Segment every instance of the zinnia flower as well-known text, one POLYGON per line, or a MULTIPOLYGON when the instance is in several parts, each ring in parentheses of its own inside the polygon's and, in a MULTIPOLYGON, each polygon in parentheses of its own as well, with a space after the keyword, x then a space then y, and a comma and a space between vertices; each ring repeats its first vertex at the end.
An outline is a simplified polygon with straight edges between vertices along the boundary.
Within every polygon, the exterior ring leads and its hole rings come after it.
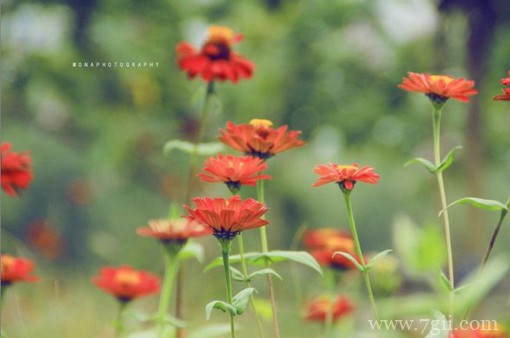
MULTIPOLYGON (((494 100, 505 101, 510 101, 510 88, 504 88, 503 90, 503 94, 498 95, 494 97, 494 100)), ((505 78, 499 81, 505 86, 510 86, 510 71, 508 71, 508 73, 509 77, 505 78)))
POLYGON ((497 322, 495 327, 482 327, 478 329, 463 329, 457 328, 453 330, 450 334, 449 338, 507 338, 508 336, 506 331, 503 325, 497 322))
POLYGON ((313 299, 307 306, 306 311, 305 318, 310 321, 321 322, 325 323, 329 315, 332 319, 335 322, 342 318, 346 317, 347 315, 351 314, 354 309, 354 305, 349 299, 344 296, 337 296, 333 301, 328 297, 325 296, 313 299))
POLYGON ((262 217, 268 209, 265 205, 253 199, 249 198, 243 201, 240 196, 236 195, 228 199, 222 198, 194 198, 193 201, 196 205, 196 209, 185 206, 189 213, 188 219, 197 221, 210 227, 214 236, 220 240, 231 240, 242 231, 252 229, 263 226, 270 223, 262 217))
POLYGON ((148 226, 138 228, 137 233, 142 236, 155 238, 166 244, 167 243, 174 242, 182 244, 190 238, 203 236, 211 233, 210 229, 204 225, 194 220, 190 220, 185 218, 179 219, 154 219, 148 221, 148 226))
POLYGON ((408 78, 403 78, 403 82, 398 87, 407 91, 425 93, 434 104, 441 105, 445 103, 450 98, 465 102, 469 102, 469 96, 475 95, 479 92, 474 89, 474 81, 469 81, 462 78, 456 79, 447 75, 433 75, 408 72, 408 78))
POLYGON ((303 243, 320 265, 343 271, 350 269, 355 269, 356 267, 351 261, 344 256, 339 254, 335 254, 335 252, 344 252, 349 254, 354 257, 357 257, 354 242, 352 236, 345 232, 340 230, 329 228, 308 230, 303 237, 303 243))
POLYGON ((15 196, 19 195, 21 189, 27 189, 33 177, 31 170, 31 159, 28 153, 21 153, 11 152, 10 150, 12 146, 11 143, 1 143, 1 185, 3 190, 10 196, 15 196))
POLYGON ((350 192, 354 187, 355 183, 359 181, 367 183, 376 184, 380 176, 374 172, 373 167, 365 166, 359 169, 359 165, 355 163, 351 165, 339 165, 331 163, 327 165, 319 165, 313 171, 320 176, 316 182, 311 187, 315 187, 334 182, 338 184, 344 193, 350 192))
POLYGON ((211 157, 206 160, 203 170, 205 172, 197 174, 203 182, 222 182, 226 184, 230 190, 236 193, 240 188, 243 185, 255 186, 257 181, 263 179, 272 179, 269 175, 259 173, 263 171, 267 168, 267 164, 262 159, 250 156, 236 156, 228 155, 224 156, 220 154, 216 158, 211 157))
POLYGON ((244 38, 239 34, 235 35, 230 28, 222 26, 210 26, 208 30, 208 36, 201 50, 196 50, 190 43, 179 43, 176 48, 177 56, 177 63, 182 70, 187 72, 188 77, 191 79, 198 75, 207 82, 218 80, 222 81, 229 80, 235 83, 241 78, 251 78, 254 66, 251 62, 232 50, 232 45, 240 41, 244 38))
POLYGON ((305 142, 298 139, 301 131, 287 131, 288 127, 285 125, 276 129, 272 128, 272 121, 261 119, 252 119, 249 124, 244 124, 236 125, 231 122, 227 122, 226 130, 220 130, 221 134, 219 140, 229 146, 248 155, 258 157, 262 159, 266 159, 278 153, 297 147, 303 146, 305 142))
POLYGON ((1 254, 1 286, 4 287, 8 286, 16 282, 34 282, 39 279, 35 276, 31 274, 34 268, 34 264, 31 260, 20 257, 14 257, 10 255, 6 254, 1 254))
POLYGON ((117 298, 120 302, 128 302, 136 298, 156 293, 160 291, 160 281, 158 277, 142 270, 136 270, 129 266, 125 265, 120 267, 102 267, 98 276, 93 277, 92 282, 101 289, 117 298))

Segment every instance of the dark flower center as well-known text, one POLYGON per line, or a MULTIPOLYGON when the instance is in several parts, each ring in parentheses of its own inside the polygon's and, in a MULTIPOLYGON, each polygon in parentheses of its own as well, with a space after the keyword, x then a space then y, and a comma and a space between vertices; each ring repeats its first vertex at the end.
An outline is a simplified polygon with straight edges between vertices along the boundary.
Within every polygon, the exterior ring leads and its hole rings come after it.
POLYGON ((213 236, 217 238, 218 240, 223 241, 221 240, 226 240, 230 241, 234 239, 240 232, 239 231, 235 232, 233 232, 225 230, 220 230, 222 231, 214 231, 213 236))
POLYGON ((204 54, 206 54, 210 60, 216 61, 217 60, 229 60, 230 58, 230 48, 227 44, 221 43, 209 43, 204 46, 203 50, 204 54))
POLYGON ((427 93, 426 96, 431 100, 434 105, 438 105, 440 106, 444 104, 448 99, 448 97, 432 93, 427 93))

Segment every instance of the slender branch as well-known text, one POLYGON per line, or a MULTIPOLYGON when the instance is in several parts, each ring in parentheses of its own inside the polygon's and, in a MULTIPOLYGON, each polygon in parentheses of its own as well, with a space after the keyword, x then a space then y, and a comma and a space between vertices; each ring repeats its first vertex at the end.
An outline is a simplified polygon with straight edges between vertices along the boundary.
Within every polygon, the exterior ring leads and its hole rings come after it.
POLYGON ((127 302, 123 301, 119 301, 119 306, 118 311, 117 318, 115 322, 115 337, 118 338, 122 337, 124 330, 124 325, 123 320, 125 309, 127 305, 127 302))
MULTIPOLYGON (((224 269, 225 276, 226 288, 227 303, 232 305, 232 284, 230 272, 230 268, 229 259, 232 240, 220 240, 224 269)), ((235 333, 234 314, 229 311, 230 316, 231 338, 235 338, 235 333)))
POLYGON ((163 283, 163 287, 161 292, 159 305, 158 312, 158 322, 159 326, 158 331, 158 338, 163 338, 164 330, 166 325, 165 320, 165 316, 168 311, 171 296, 174 277, 179 265, 179 262, 177 253, 171 253, 164 249, 165 265, 165 273, 163 283))
MULTIPOLYGON (((487 263, 488 260, 492 251, 496 240, 500 230, 503 222, 505 218, 508 213, 508 210, 503 209, 500 214, 500 216, 498 222, 492 235, 488 246, 485 255, 480 269, 483 270, 483 269, 487 263)), ((506 204, 507 208, 510 208, 510 199, 509 199, 506 204)))

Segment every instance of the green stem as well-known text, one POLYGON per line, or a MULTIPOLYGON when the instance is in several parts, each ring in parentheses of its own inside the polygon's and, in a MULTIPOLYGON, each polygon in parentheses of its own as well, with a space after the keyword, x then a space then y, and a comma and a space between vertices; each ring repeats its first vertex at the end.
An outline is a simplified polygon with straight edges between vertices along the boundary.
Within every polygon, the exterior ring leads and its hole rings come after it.
POLYGON ((115 324, 115 337, 118 338, 122 337, 124 330, 123 319, 125 310, 127 306, 127 302, 121 301, 119 301, 119 306, 117 318, 115 324))
MULTIPOLYGON (((279 338, 280 336, 278 321, 277 316, 277 310, 274 289, 272 275, 268 273, 267 277, 269 293, 272 310, 273 330, 274 328, 275 338, 279 338)), ((267 234, 266 230, 266 226, 260 227, 261 248, 263 253, 267 253, 269 251, 268 246, 267 234)), ((258 180, 256 188, 257 188, 257 198, 260 203, 265 203, 264 180, 258 180)), ((265 214, 261 217, 265 220, 265 214)), ((267 268, 267 262, 266 265, 267 268)))
MULTIPOLYGON (((227 303, 232 305, 232 283, 230 273, 230 268, 229 259, 231 248, 232 241, 227 239, 228 240, 220 240, 220 244, 221 248, 224 267, 224 271, 225 277, 226 287, 227 303)), ((234 314, 229 311, 230 316, 231 338, 235 338, 235 333, 234 314)))
POLYGON ((163 336, 166 324, 165 321, 165 316, 168 311, 171 297, 174 278, 179 265, 178 254, 169 252, 166 250, 164 250, 165 266, 165 271, 162 289, 159 302, 158 315, 158 322, 159 326, 158 331, 158 338, 162 338, 163 336))
MULTIPOLYGON (((508 213, 508 210, 502 210, 500 214, 500 216, 498 222, 492 235, 488 246, 481 266, 480 270, 484 270, 483 269, 487 263, 488 260, 492 251, 496 240, 500 230, 503 222, 505 218, 508 213)), ((510 199, 509 199, 506 204, 507 208, 510 208, 510 199)))
MULTIPOLYGON (((449 297, 449 319, 453 322, 454 309, 455 299, 454 301, 455 293, 454 295, 455 284, 453 260, 449 219, 447 205, 446 196, 442 172, 438 171, 436 174, 441 202, 441 210, 443 210, 443 219, 445 240, 447 251, 448 277, 452 292, 451 290, 449 297)), ((433 132, 434 154, 434 163, 436 168, 440 167, 441 159, 440 131, 442 107, 434 107, 433 114, 433 132)))
POLYGON ((344 198, 347 210, 348 217, 349 219, 349 223, 355 246, 356 251, 360 262, 360 264, 363 268, 362 274, 364 279, 370 302, 374 318, 379 323, 379 317, 371 285, 369 274, 366 268, 365 260, 362 251, 358 235, 353 212, 352 208, 352 204, 350 198, 350 192, 348 193, 344 193, 344 198))

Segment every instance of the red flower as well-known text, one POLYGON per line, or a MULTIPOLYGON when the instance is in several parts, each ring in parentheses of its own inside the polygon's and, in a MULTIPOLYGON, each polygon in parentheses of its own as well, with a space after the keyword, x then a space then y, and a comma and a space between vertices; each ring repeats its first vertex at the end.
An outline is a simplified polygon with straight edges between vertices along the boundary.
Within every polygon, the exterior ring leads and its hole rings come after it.
POLYGON ((136 270, 126 265, 117 268, 115 267, 102 267, 98 276, 93 277, 92 282, 97 286, 106 292, 113 295, 121 302, 128 302, 136 298, 156 293, 160 291, 160 282, 158 277, 141 270, 136 270))
POLYGON ((39 254, 48 259, 53 260, 58 258, 64 253, 64 242, 61 233, 55 229, 48 220, 36 220, 29 225, 26 233, 27 241, 33 248, 37 250, 39 254))
POLYGON ((224 156, 220 154, 216 158, 211 157, 206 160, 203 170, 206 173, 199 173, 198 175, 203 182, 224 182, 231 190, 236 191, 243 185, 255 186, 257 181, 263 179, 271 179, 270 175, 262 174, 258 174, 267 168, 267 164, 262 159, 250 156, 238 156, 240 157, 229 155, 224 156))
POLYGON ((326 322, 329 315, 334 322, 352 313, 354 306, 350 300, 344 296, 337 296, 333 301, 328 297, 325 296, 313 299, 308 305, 306 311, 305 318, 310 321, 321 322, 326 322))
POLYGON ((285 125, 276 129, 272 128, 272 122, 268 120, 258 119, 252 119, 249 124, 244 124, 236 125, 231 122, 227 122, 226 130, 220 130, 221 134, 219 140, 229 146, 248 155, 258 157, 262 159, 266 159, 278 153, 297 147, 303 146, 305 142, 298 139, 301 131, 287 131, 288 127, 285 125))
POLYGON ((189 220, 185 218, 179 219, 156 219, 148 221, 148 226, 139 228, 137 229, 137 233, 142 236, 152 237, 166 243, 171 242, 177 242, 184 243, 188 238, 204 236, 211 233, 210 229, 204 225, 193 220, 189 220))
POLYGON ((16 282, 33 282, 39 279, 31 274, 34 268, 34 264, 31 260, 20 257, 14 257, 10 255, 6 254, 1 254, 1 286, 3 287, 8 286, 16 282))
POLYGON ((339 165, 331 163, 327 165, 319 165, 313 171, 320 176, 316 182, 311 187, 315 187, 334 182, 339 184, 342 190, 351 191, 354 187, 355 183, 359 181, 367 183, 376 184, 380 176, 374 172, 372 167, 365 166, 360 169, 358 164, 355 163, 351 165, 339 165))
POLYGON ((31 159, 28 153, 21 153, 11 152, 10 150, 12 146, 11 143, 1 143, 1 185, 3 190, 10 196, 15 196, 19 195, 21 189, 27 189, 33 177, 31 170, 31 159))
POLYGON ((196 205, 196 209, 185 206, 189 213, 188 219, 195 220, 206 225, 212 229, 213 235, 219 239, 225 239, 229 240, 233 238, 242 231, 251 229, 263 226, 270 223, 261 217, 266 213, 267 209, 265 205, 253 199, 249 198, 243 201, 239 196, 234 196, 228 199, 222 198, 194 198, 193 201, 196 205))
POLYGON ((198 75, 207 82, 218 80, 222 81, 229 80, 235 83, 241 78, 251 78, 254 66, 251 62, 232 50, 232 44, 240 41, 244 38, 239 34, 235 35, 229 27, 217 26, 210 26, 208 30, 208 36, 206 41, 199 52, 190 43, 179 43, 176 48, 177 56, 177 63, 182 70, 187 72, 188 77, 191 79, 198 75))
POLYGON ((435 103, 441 104, 450 98, 465 102, 469 102, 469 96, 476 95, 478 92, 474 88, 474 81, 469 81, 462 78, 454 79, 453 77, 445 75, 433 75, 408 72, 408 78, 403 78, 403 82, 398 87, 407 91, 424 93, 435 103))
POLYGON ((478 329, 461 329, 457 328, 453 330, 450 334, 450 338, 507 338, 508 336, 506 331, 503 325, 499 323, 496 323, 496 326, 490 325, 486 327, 482 327, 478 329))
MULTIPOLYGON (((510 101, 510 88, 506 88, 503 90, 503 94, 498 95, 494 97, 494 100, 506 101, 510 101)), ((501 83, 506 86, 510 86, 510 70, 508 73, 509 77, 500 80, 501 83)))
POLYGON ((345 252, 356 258, 357 262, 358 261, 354 243, 352 236, 347 233, 340 230, 328 228, 323 228, 319 229, 309 230, 303 237, 303 243, 320 265, 340 270, 355 269, 356 267, 351 261, 344 256, 339 254, 334 255, 336 251, 345 252))

